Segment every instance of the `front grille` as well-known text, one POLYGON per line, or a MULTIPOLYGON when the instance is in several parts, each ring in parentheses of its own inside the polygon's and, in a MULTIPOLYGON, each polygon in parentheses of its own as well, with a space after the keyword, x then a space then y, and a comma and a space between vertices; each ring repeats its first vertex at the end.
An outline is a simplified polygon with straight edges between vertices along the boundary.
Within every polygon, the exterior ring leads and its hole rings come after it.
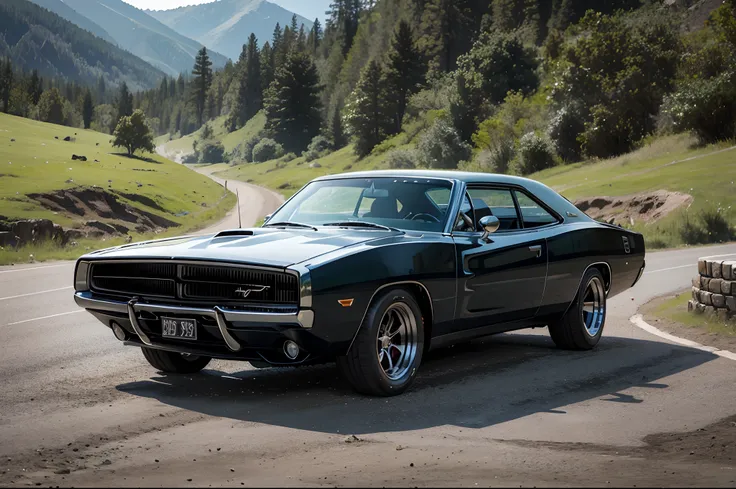
POLYGON ((91 291, 114 295, 175 299, 194 302, 294 305, 298 303, 299 296, 298 281, 295 275, 282 272, 242 267, 232 267, 219 265, 170 263, 93 263, 90 274, 91 291))

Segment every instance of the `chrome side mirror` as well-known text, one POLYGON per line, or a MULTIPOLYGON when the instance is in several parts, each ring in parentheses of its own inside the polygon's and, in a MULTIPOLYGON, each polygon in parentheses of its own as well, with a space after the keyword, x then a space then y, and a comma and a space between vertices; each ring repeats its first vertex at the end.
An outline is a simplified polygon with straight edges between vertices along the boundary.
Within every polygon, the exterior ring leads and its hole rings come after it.
POLYGON ((480 219, 480 224, 484 231, 483 235, 481 239, 486 240, 490 234, 495 233, 500 227, 500 222, 498 218, 494 216, 486 216, 480 219))
POLYGON ((264 217, 264 223, 268 222, 268 221, 272 216, 272 214, 269 214, 264 217))

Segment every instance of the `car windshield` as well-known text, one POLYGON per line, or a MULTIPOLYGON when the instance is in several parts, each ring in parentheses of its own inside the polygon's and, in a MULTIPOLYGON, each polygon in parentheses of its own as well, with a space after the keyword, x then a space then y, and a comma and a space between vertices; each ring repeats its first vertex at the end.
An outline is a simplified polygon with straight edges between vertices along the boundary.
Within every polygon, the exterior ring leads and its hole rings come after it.
POLYGON ((388 228, 434 232, 443 232, 453 183, 448 181, 422 178, 403 178, 350 178, 313 182, 309 184, 270 218, 268 223, 297 223, 318 226, 352 226, 368 230, 378 230, 388 228))

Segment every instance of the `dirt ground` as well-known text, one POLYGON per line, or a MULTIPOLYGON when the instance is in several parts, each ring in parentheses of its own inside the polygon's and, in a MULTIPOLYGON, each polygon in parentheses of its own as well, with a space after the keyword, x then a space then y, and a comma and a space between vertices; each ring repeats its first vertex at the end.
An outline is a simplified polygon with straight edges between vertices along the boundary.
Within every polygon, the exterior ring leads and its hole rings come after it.
POLYGON ((658 220, 677 209, 692 203, 693 197, 687 194, 662 190, 658 190, 653 192, 649 192, 617 197, 596 197, 581 199, 574 202, 575 206, 592 218, 620 224, 625 223, 631 225, 636 221, 651 222, 658 220))

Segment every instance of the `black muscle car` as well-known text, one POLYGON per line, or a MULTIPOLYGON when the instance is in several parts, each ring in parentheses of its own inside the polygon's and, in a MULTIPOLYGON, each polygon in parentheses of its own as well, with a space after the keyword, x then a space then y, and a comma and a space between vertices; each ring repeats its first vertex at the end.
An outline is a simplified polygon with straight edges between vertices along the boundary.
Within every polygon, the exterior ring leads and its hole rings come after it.
POLYGON ((357 391, 377 395, 401 394, 412 382, 427 350, 474 337, 546 325, 553 340, 562 349, 589 350, 599 342, 604 328, 607 298, 632 287, 643 274, 645 249, 641 234, 592 220, 559 194, 537 181, 502 175, 430 171, 380 171, 327 176, 310 182, 269 217, 262 228, 229 230, 212 236, 181 237, 126 245, 87 254, 78 260, 75 273, 75 302, 97 317, 126 345, 141 347, 145 358, 159 371, 191 374, 204 368, 212 358, 249 361, 256 366, 292 366, 335 361, 357 391))

